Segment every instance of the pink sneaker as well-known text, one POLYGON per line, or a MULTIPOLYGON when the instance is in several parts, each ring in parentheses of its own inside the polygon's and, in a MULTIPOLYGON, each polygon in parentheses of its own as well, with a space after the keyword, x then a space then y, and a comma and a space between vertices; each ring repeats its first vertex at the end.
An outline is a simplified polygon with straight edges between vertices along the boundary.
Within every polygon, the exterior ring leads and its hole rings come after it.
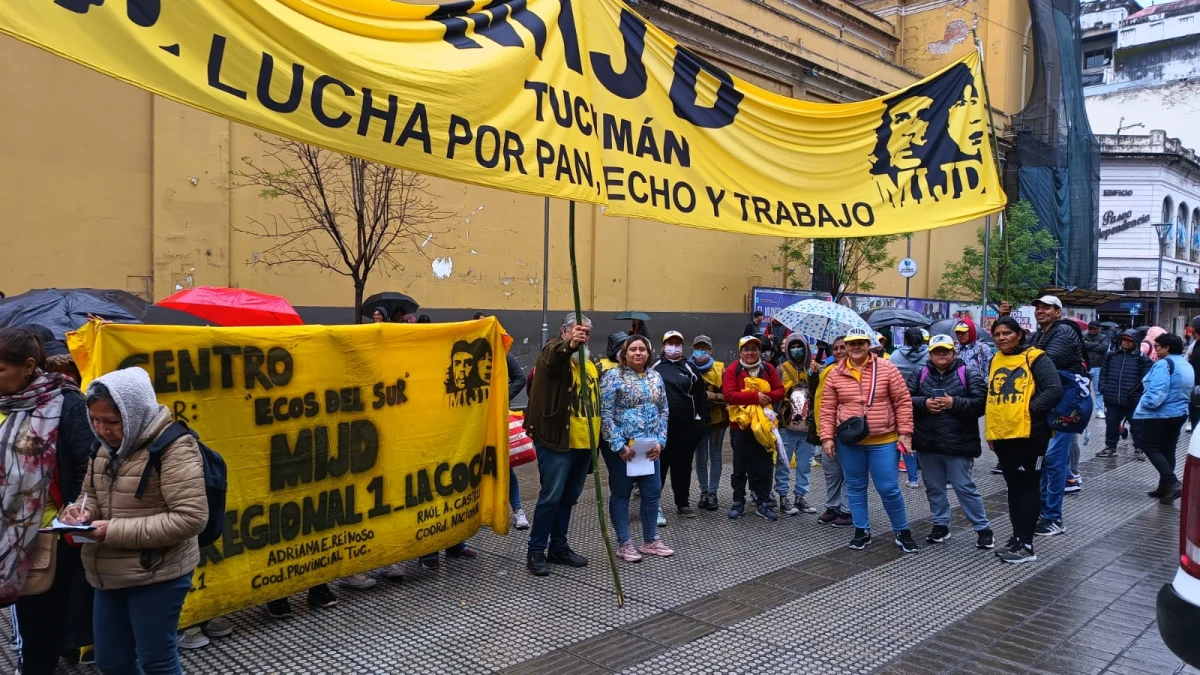
POLYGON ((650 555, 662 557, 669 557, 674 555, 674 551, 666 546, 660 539, 643 545, 637 550, 646 555, 650 555))
POLYGON ((634 563, 639 562, 644 558, 638 552, 632 543, 628 542, 619 546, 616 552, 617 557, 627 562, 634 563))

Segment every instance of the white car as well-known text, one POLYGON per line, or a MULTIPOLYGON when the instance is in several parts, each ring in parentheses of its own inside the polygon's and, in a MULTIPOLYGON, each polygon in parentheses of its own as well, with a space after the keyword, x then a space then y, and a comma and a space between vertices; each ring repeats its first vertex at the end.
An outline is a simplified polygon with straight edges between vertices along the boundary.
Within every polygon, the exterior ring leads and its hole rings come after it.
POLYGON ((1164 585, 1157 596, 1156 611, 1160 636, 1172 652, 1193 667, 1200 667, 1200 575, 1200 432, 1192 436, 1184 471, 1180 531, 1180 565, 1171 584, 1164 585))

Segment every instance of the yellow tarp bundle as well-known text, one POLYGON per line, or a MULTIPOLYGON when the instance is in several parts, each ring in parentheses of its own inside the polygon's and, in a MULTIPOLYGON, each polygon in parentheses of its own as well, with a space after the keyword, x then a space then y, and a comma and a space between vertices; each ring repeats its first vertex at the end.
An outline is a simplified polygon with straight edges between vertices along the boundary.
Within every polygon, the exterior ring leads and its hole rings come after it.
MULTIPOLYGON (((762 445, 774 452, 776 447, 776 437, 774 431, 777 426, 777 421, 768 417, 765 408, 759 405, 750 406, 728 406, 730 422, 739 425, 744 429, 751 429, 757 441, 762 445)), ((771 391, 769 383, 765 379, 746 376, 744 380, 743 391, 762 393, 767 393, 771 391)))

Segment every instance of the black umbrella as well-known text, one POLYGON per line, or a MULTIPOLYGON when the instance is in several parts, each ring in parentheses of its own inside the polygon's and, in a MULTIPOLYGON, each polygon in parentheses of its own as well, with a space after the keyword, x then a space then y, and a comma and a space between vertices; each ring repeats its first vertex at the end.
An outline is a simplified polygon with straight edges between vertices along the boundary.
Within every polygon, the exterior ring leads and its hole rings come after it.
POLYGON ((862 312, 861 316, 871 328, 878 330, 887 327, 928 327, 932 321, 926 316, 912 310, 890 307, 883 307, 862 312))
POLYGON ((150 306, 148 302, 126 291, 97 289, 40 289, 0 300, 0 326, 19 326, 33 324, 44 326, 52 332, 55 338, 64 339, 67 332, 74 331, 87 322, 89 314, 118 323, 142 323, 150 306))
MULTIPOLYGON (((949 335, 957 340, 954 330, 955 326, 962 320, 958 318, 951 318, 937 321, 928 329, 931 336, 941 334, 949 335)), ((976 333, 978 341, 989 344, 995 344, 990 335, 976 326, 976 333)))
POLYGON ((371 296, 364 301, 362 311, 365 316, 371 316, 376 309, 382 309, 389 320, 398 312, 402 314, 414 314, 421 305, 409 296, 396 292, 382 292, 371 296))
POLYGON ((647 313, 632 311, 626 311, 617 315, 614 320, 631 320, 650 321, 651 317, 647 313))
POLYGON ((1114 322, 1100 322, 1101 327, 1111 330, 1119 330, 1120 326, 1114 322))

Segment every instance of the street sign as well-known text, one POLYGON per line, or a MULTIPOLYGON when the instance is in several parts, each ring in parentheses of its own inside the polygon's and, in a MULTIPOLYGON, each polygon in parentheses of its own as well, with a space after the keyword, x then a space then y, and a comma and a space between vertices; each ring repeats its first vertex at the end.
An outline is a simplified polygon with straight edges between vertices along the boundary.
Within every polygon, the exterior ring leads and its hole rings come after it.
POLYGON ((898 271, 901 276, 907 279, 913 277, 917 274, 918 268, 916 261, 911 258, 906 258, 901 260, 898 266, 898 271))

